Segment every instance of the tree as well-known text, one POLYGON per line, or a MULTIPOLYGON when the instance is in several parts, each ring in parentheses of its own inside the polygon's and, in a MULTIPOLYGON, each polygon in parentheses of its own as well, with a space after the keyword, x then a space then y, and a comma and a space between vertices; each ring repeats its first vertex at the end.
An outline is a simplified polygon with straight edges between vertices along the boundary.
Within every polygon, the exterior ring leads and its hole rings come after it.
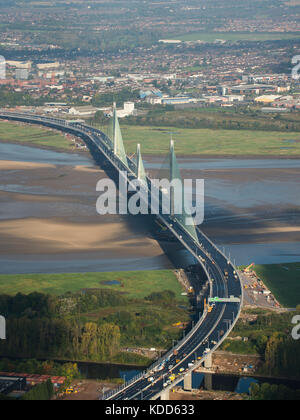
POLYGON ((52 383, 50 379, 48 381, 41 384, 36 385, 27 393, 23 395, 21 399, 24 400, 31 400, 36 401, 40 400, 44 401, 49 400, 53 397, 54 393, 54 388, 52 383))
POLYGON ((93 122, 96 123, 101 124, 99 125, 104 125, 108 120, 108 118, 104 116, 103 112, 101 111, 97 111, 94 117, 93 122))

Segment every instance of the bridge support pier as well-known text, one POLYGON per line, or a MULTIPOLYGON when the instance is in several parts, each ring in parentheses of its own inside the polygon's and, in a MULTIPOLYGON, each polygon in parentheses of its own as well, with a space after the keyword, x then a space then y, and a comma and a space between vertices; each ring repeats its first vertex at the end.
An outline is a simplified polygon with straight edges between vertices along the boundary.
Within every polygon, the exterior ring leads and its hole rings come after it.
POLYGON ((161 394, 161 399, 162 401, 166 401, 170 400, 170 391, 168 390, 164 390, 161 394))
POLYGON ((192 372, 191 372, 187 374, 186 374, 184 378, 184 390, 187 391, 192 391, 192 372))
POLYGON ((213 365, 212 358, 212 353, 209 353, 206 358, 204 362, 204 367, 207 369, 211 369, 213 365))
POLYGON ((204 386, 205 390, 210 391, 213 389, 212 383, 213 379, 213 375, 210 373, 206 374, 205 373, 204 382, 204 386))

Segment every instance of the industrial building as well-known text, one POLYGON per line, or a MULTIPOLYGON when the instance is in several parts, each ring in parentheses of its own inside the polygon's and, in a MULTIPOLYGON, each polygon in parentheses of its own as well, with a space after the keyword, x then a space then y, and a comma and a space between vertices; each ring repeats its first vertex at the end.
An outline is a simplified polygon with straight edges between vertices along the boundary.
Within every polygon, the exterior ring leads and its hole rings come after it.
POLYGON ((197 102, 198 101, 194 98, 189 97, 185 96, 179 96, 175 97, 164 97, 162 100, 162 104, 167 105, 185 104, 193 102, 197 102))
POLYGON ((11 376, 0 376, 0 394, 8 395, 9 394, 14 391, 24 391, 26 388, 26 379, 25 377, 11 376))
MULTIPOLYGON (((1 380, 3 380, 3 382, 15 381, 17 377, 17 379, 22 380, 22 386, 26 387, 30 386, 31 387, 45 382, 50 379, 53 384, 55 388, 57 388, 61 387, 64 383, 66 379, 66 377, 35 374, 18 373, 12 372, 0 372, 0 389, 1 389, 1 380)), ((1 390, 0 391, 2 394, 1 390)))

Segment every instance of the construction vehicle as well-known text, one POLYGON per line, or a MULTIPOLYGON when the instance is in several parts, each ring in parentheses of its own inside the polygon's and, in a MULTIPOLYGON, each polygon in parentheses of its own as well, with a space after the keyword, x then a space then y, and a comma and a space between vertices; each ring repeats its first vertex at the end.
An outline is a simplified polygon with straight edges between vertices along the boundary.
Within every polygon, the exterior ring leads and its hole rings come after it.
POLYGON ((255 263, 253 263, 251 264, 243 270, 244 273, 248 273, 252 270, 250 269, 255 266, 255 263))
POLYGON ((74 394, 72 393, 76 394, 79 392, 73 388, 69 387, 71 388, 67 388, 65 392, 67 395, 74 394))
POLYGON ((204 310, 207 309, 208 313, 211 313, 215 305, 216 304, 211 305, 207 304, 207 302, 205 298, 204 301, 204 310))
POLYGON ((211 305, 208 305, 207 309, 209 314, 210 313, 212 312, 212 311, 215 306, 215 304, 211 305))

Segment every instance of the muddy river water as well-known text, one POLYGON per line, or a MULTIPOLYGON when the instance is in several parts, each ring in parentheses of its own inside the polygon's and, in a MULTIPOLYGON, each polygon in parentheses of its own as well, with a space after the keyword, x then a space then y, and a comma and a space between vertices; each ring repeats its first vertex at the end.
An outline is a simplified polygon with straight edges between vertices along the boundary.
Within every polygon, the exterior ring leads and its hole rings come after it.
MULTIPOLYGON (((0 143, 0 273, 71 272, 164 269, 173 266, 159 246, 148 233, 147 228, 141 221, 133 221, 131 217, 97 215, 95 205, 97 197, 96 182, 106 174, 96 166, 87 153, 77 154, 61 153, 20 145, 0 143)), ((178 159, 184 178, 205 179, 205 219, 201 228, 239 264, 292 262, 300 260, 300 159, 239 159, 225 158, 219 159, 187 157, 178 159)), ((145 158, 146 170, 153 175, 159 172, 163 160, 158 157, 149 156, 145 158)))

